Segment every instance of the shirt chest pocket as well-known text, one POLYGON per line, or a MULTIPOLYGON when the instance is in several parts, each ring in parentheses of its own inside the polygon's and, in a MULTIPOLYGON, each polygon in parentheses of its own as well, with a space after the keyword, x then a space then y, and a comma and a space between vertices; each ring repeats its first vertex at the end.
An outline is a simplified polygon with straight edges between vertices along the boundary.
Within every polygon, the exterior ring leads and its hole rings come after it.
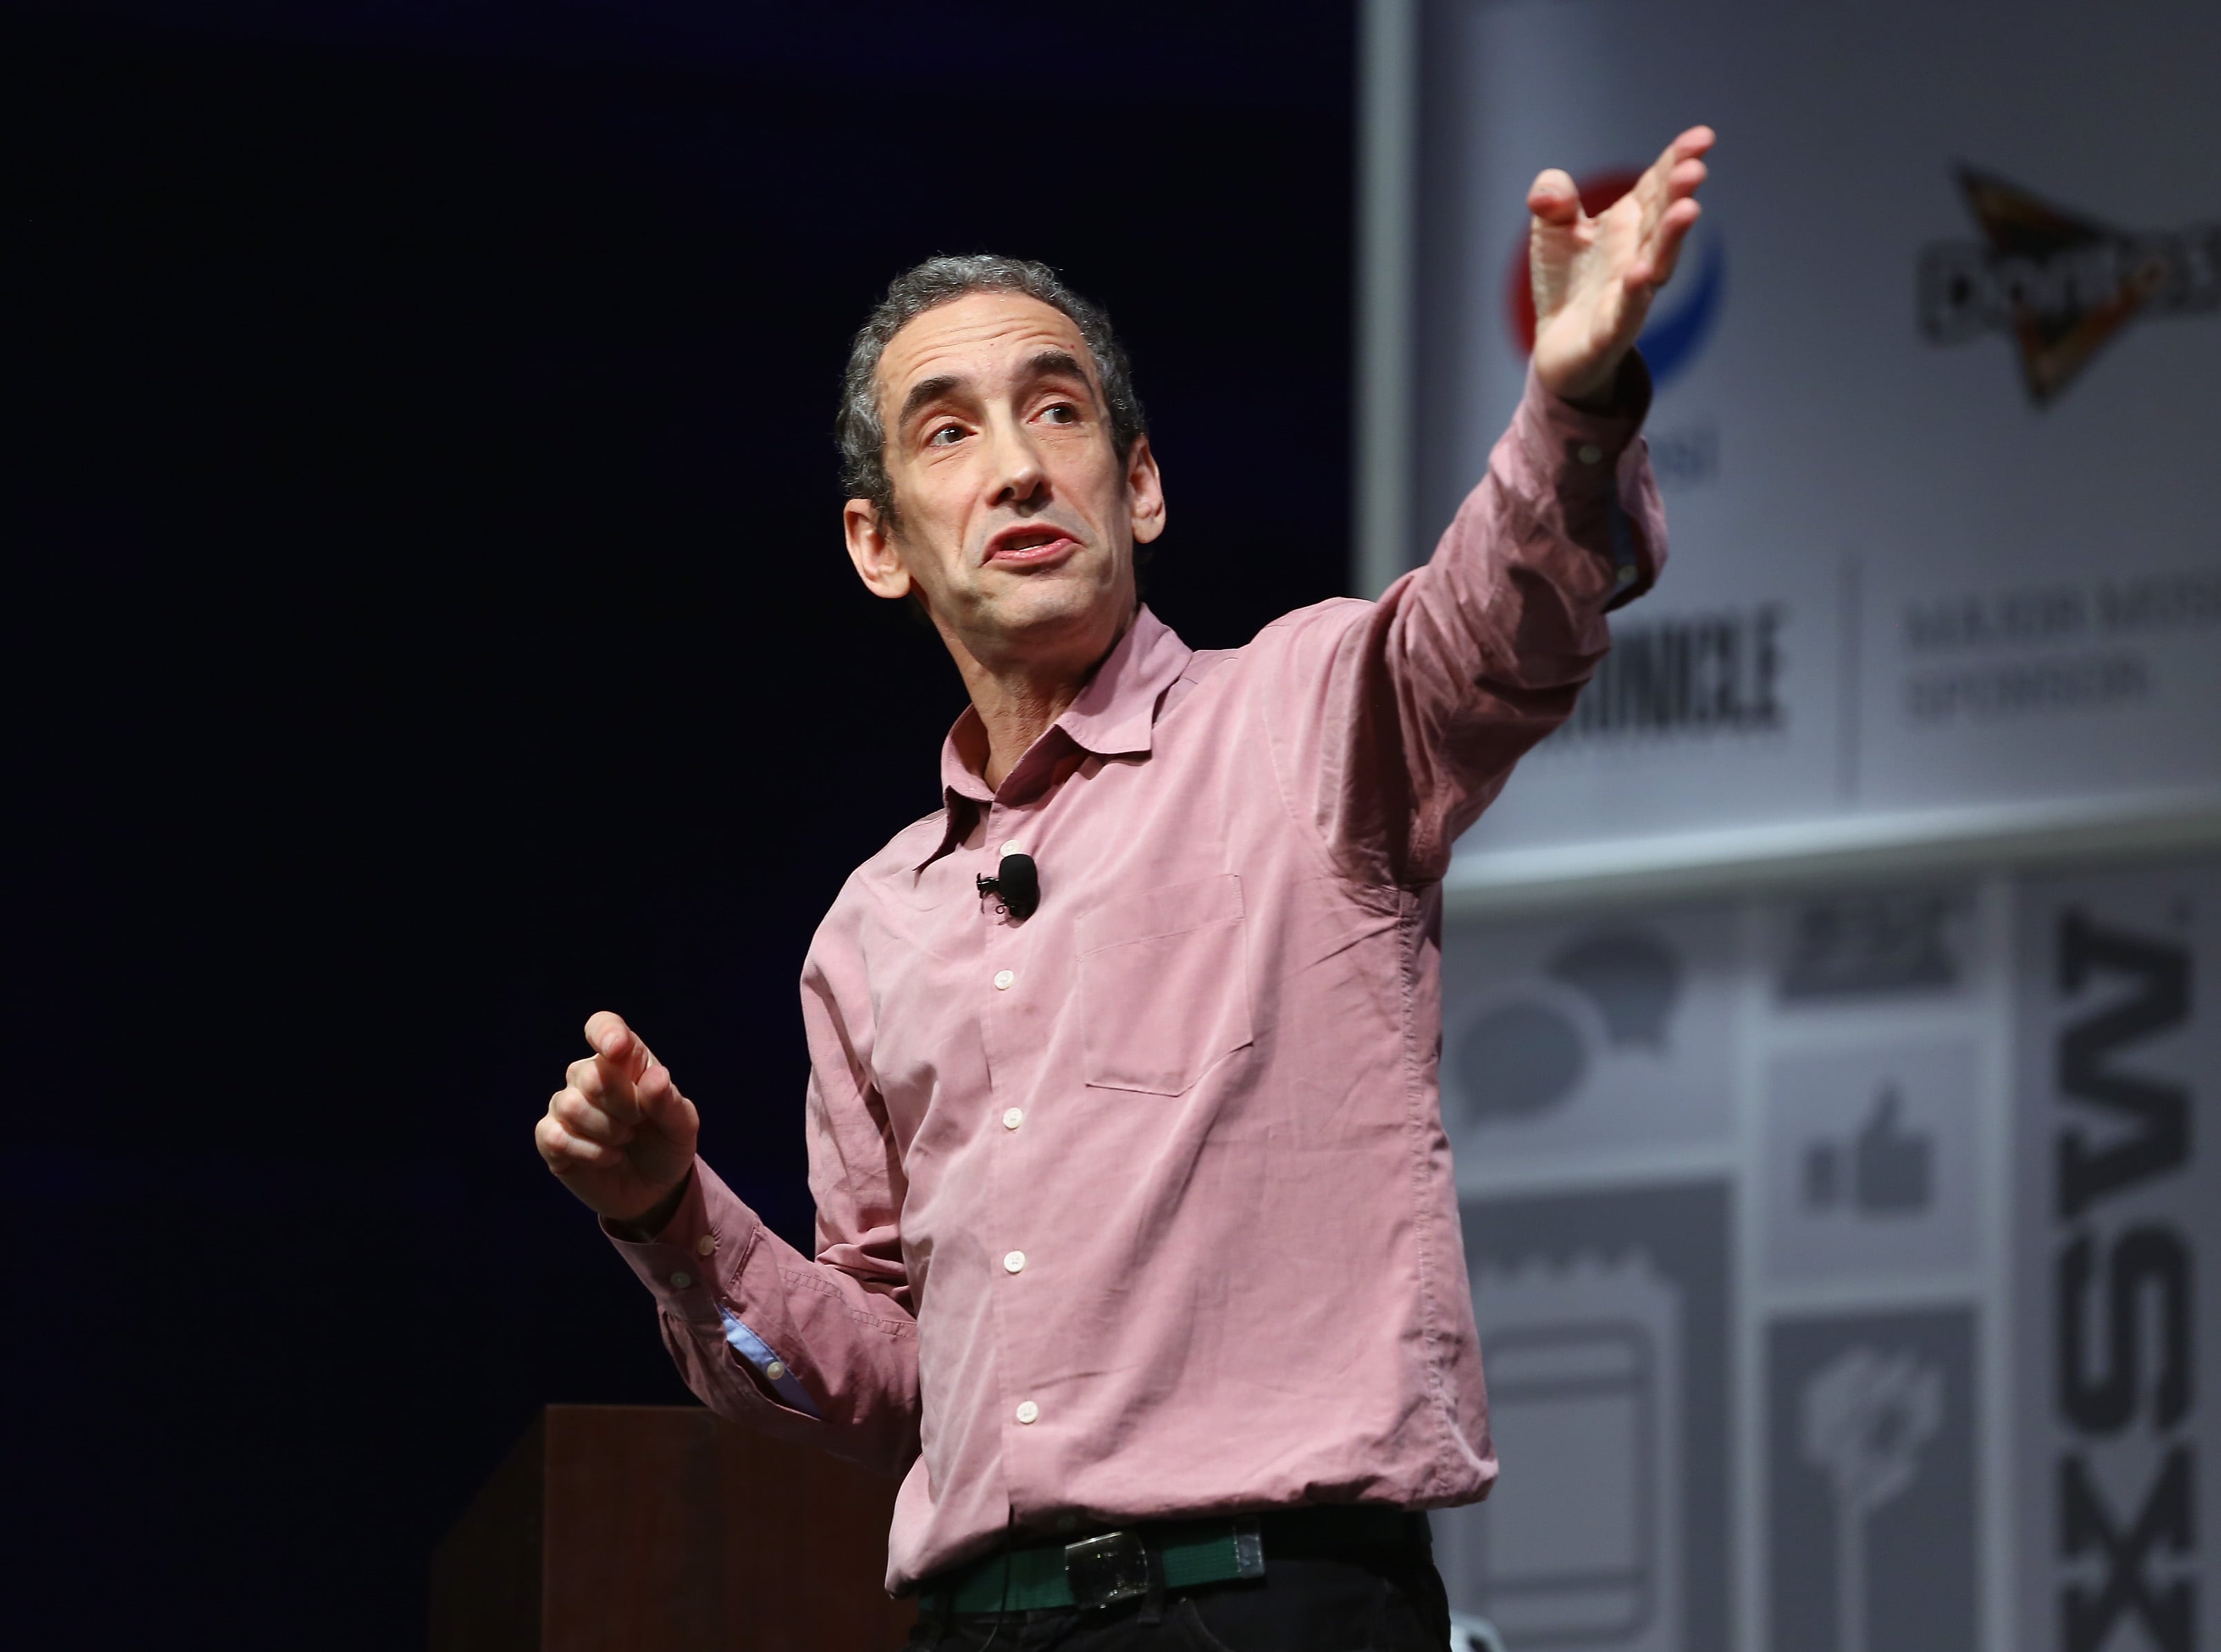
POLYGON ((1241 879, 1231 873, 1152 889, 1107 903, 1077 921, 1085 1082, 1092 1086, 1167 1095, 1184 1093, 1218 1059, 1253 1042, 1241 879))

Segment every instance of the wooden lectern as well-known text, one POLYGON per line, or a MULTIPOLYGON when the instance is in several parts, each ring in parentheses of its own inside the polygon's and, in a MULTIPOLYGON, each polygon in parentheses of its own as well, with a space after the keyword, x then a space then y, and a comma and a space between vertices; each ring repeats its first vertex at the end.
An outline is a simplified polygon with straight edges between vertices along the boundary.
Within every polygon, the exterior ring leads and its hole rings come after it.
POLYGON ((754 1433, 695 1408, 559 1405, 544 1409, 442 1543, 432 1562, 431 1652, 898 1652, 908 1634, 916 1610, 884 1594, 885 1540, 897 1484, 817 1451, 754 1433))

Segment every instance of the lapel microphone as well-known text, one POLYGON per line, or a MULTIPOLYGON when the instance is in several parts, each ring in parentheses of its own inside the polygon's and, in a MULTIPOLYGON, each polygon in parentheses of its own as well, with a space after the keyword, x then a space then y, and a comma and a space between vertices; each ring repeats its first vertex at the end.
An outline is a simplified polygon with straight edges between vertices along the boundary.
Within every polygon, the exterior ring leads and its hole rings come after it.
POLYGON ((1019 843, 1014 841, 1003 845, 997 876, 979 874, 975 880, 981 896, 995 896, 1004 911, 1019 922, 1029 917, 1039 906, 1040 889, 1036 864, 1019 843))

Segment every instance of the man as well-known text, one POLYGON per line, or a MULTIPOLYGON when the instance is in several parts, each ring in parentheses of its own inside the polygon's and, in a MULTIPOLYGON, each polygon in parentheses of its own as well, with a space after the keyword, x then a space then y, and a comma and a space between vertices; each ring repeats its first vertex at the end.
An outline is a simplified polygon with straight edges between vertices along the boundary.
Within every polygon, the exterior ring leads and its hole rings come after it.
POLYGON ((905 1474, 891 1530, 888 1586, 922 1595, 921 1643, 1441 1648, 1448 1627, 1419 1511, 1482 1498, 1495 1473, 1437 1084, 1439 885, 1456 838, 1499 790, 1517 758, 1563 719, 1608 643, 1604 612, 1648 588, 1663 553, 1662 519, 1637 432, 1649 389, 1632 343, 1692 222, 1711 132, 1678 137, 1627 197, 1591 219, 1564 172, 1543 172, 1530 194, 1537 335, 1529 386, 1509 433, 1431 560, 1373 603, 1334 601, 1286 616, 1239 650, 1194 654, 1136 601, 1134 549, 1163 532, 1167 500, 1125 365, 1104 318, 1040 266, 992 258, 933 260, 900 278, 855 341, 841 417, 848 554, 873 592, 918 602, 949 649, 972 700, 943 748, 943 802, 849 878, 804 967, 816 1257, 781 1243, 695 1155, 697 1109, 621 1018, 603 1011, 536 1130, 542 1156, 604 1223, 660 1305, 666 1342, 694 1391, 719 1411, 905 1474))

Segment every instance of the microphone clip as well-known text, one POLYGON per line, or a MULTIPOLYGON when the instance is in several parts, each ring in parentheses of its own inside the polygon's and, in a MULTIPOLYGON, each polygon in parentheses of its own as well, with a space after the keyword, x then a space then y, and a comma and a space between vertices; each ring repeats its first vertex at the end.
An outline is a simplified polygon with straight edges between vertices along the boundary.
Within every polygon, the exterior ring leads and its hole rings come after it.
POLYGON ((999 859, 998 873, 993 876, 980 873, 975 879, 978 892, 983 898, 992 896, 998 899, 998 910, 1021 923, 1038 909, 1040 896, 1038 871, 1033 859, 1015 844, 1006 845, 999 859))

